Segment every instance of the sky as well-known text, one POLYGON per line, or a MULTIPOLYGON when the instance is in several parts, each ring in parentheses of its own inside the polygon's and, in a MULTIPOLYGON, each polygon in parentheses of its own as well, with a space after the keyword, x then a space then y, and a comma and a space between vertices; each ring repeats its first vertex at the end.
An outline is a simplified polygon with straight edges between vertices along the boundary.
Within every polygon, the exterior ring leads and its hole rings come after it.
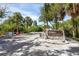
MULTIPOLYGON (((23 17, 28 16, 29 16, 33 19, 31 20, 37 20, 38 25, 39 24, 43 24, 38 22, 38 21, 40 14, 40 10, 43 6, 45 4, 41 3, 6 3, 8 4, 0 4, 1 5, 5 6, 6 5, 8 10, 10 11, 10 14, 8 15, 11 15, 15 12, 20 12, 21 13, 23 17)), ((70 19, 70 17, 66 15, 64 19, 65 20, 70 19)), ((5 19, 2 19, 3 22, 5 19)))
MULTIPOLYGON (((43 3, 8 3, 10 4, 6 3, 8 4, 0 4, 4 6, 5 5, 6 5, 8 10, 10 11, 10 15, 11 15, 15 12, 20 12, 21 13, 23 17, 28 16, 29 16, 33 19, 31 20, 37 20, 38 23, 38 19, 40 15, 40 10, 43 6, 43 3)), ((5 19, 2 19, 3 22, 5 19)))

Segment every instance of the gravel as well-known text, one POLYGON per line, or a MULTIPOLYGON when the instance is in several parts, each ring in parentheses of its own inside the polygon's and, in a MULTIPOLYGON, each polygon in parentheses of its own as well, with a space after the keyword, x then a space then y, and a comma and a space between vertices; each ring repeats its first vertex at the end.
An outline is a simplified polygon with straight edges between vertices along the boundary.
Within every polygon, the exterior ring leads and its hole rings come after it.
POLYGON ((74 55, 78 56, 79 54, 79 43, 71 39, 72 40, 68 39, 70 40, 67 39, 64 43, 63 40, 64 39, 58 39, 60 40, 56 39, 52 40, 54 39, 43 39, 39 37, 39 34, 30 34, 32 35, 28 34, 30 35, 24 34, 20 34, 22 35, 15 36, 10 40, 9 38, 10 41, 7 42, 7 39, 4 39, 5 42, 1 44, 0 45, 0 55, 3 56, 1 55, 10 56, 76 56, 74 55), (11 41, 14 40, 13 42, 11 41), (6 42, 8 43, 5 43, 6 42))

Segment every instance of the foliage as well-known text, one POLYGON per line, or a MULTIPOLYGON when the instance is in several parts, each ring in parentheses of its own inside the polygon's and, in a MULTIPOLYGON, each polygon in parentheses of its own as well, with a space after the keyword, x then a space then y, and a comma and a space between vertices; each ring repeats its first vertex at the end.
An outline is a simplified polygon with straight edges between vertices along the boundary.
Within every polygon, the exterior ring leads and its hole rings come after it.
POLYGON ((32 24, 33 23, 32 19, 28 16, 27 15, 24 19, 24 32, 27 32, 25 33, 29 32, 29 29, 28 29, 32 24))
POLYGON ((33 22, 33 25, 37 26, 37 21, 35 19, 33 22))
POLYGON ((6 6, 0 6, 0 18, 3 18, 6 14, 7 11, 6 6))
MULTIPOLYGON (((26 16, 24 19, 22 15, 20 15, 22 14, 18 12, 14 12, 13 15, 8 17, 0 26, 0 33, 3 32, 3 33, 6 32, 11 31, 12 32, 13 31, 14 33, 15 29, 18 33, 19 31, 24 33, 33 32, 38 32, 43 31, 46 27, 49 28, 50 27, 49 22, 51 24, 53 29, 65 30, 64 31, 66 36, 71 37, 73 36, 73 28, 74 30, 75 36, 78 37, 79 33, 79 15, 78 17, 79 13, 79 9, 77 8, 79 8, 79 4, 72 4, 74 3, 66 4, 61 4, 55 3, 57 4, 52 3, 48 4, 50 3, 45 3, 43 7, 42 7, 40 11, 41 11, 41 14, 39 18, 39 21, 44 22, 44 25, 40 26, 41 25, 37 25, 37 20, 33 21, 30 16, 26 16), (65 21, 63 21, 64 17, 64 16, 67 14, 73 18, 65 21), (62 23, 58 22, 61 20, 64 22, 62 23)), ((0 9, 0 17, 3 17, 5 13, 5 7, 4 9, 0 9)))
POLYGON ((29 32, 39 32, 43 31, 43 28, 40 26, 36 26, 34 25, 29 28, 29 32))
POLYGON ((69 3, 71 4, 67 4, 66 7, 67 14, 71 16, 73 18, 71 19, 73 24, 72 23, 73 27, 73 35, 74 39, 77 33, 78 36, 78 34, 77 25, 74 19, 78 16, 79 16, 79 3, 69 3), (76 32, 76 34, 74 33, 76 32))
POLYGON ((45 3, 43 8, 41 8, 41 15, 39 19, 41 19, 39 20, 45 23, 47 23, 47 27, 48 26, 48 22, 51 23, 52 22, 56 23, 56 29, 58 29, 57 26, 58 28, 57 24, 58 26, 58 21, 61 20, 63 20, 65 15, 65 9, 63 5, 64 4, 58 4, 50 3, 52 4, 45 3))

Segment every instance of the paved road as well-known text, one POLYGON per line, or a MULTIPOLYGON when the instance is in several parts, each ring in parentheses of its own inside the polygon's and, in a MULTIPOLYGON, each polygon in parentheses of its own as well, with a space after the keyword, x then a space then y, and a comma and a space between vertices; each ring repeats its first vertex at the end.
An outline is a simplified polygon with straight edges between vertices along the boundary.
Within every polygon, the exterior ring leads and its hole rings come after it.
POLYGON ((75 41, 71 40, 69 40, 65 42, 61 41, 63 40, 53 39, 44 39, 40 38, 38 34, 29 35, 25 34, 21 35, 12 37, 14 38, 8 39, 0 39, 1 40, 0 43, 0 55, 3 56, 72 56, 79 55, 79 43, 75 41))

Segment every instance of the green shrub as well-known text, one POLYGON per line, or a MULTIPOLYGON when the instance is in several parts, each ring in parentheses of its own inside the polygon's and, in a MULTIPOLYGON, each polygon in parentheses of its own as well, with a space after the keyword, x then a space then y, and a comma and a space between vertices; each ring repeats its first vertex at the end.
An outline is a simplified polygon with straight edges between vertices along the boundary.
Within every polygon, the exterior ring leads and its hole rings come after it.
POLYGON ((29 28, 29 32, 36 32, 37 31, 37 27, 36 26, 32 26, 30 27, 29 28))
POLYGON ((65 35, 68 37, 73 37, 72 29, 70 28, 66 28, 68 27, 64 28, 65 35))
POLYGON ((43 30, 42 27, 38 26, 34 26, 34 25, 30 27, 29 28, 29 32, 39 32, 43 30))
POLYGON ((39 32, 43 31, 43 28, 40 26, 37 27, 37 32, 39 32))

